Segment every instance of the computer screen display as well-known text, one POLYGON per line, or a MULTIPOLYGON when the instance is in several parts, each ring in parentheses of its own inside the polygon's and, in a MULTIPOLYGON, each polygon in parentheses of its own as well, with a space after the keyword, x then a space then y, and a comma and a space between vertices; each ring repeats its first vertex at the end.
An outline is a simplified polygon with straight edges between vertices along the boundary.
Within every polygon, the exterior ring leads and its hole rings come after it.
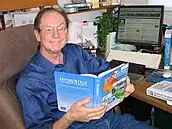
POLYGON ((145 5, 141 6, 137 5, 130 5, 126 6, 120 6, 119 11, 119 19, 116 37, 116 41, 119 43, 123 43, 136 45, 155 46, 159 46, 161 42, 162 37, 162 28, 163 20, 164 6, 158 5, 145 5))

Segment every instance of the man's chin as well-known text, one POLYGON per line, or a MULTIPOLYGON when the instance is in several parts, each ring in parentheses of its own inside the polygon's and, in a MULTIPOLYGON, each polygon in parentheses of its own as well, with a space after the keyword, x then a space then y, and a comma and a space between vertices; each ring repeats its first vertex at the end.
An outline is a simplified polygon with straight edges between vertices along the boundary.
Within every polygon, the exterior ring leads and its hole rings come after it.
POLYGON ((51 52, 52 54, 56 54, 60 52, 62 50, 60 49, 55 49, 57 50, 52 50, 51 52))

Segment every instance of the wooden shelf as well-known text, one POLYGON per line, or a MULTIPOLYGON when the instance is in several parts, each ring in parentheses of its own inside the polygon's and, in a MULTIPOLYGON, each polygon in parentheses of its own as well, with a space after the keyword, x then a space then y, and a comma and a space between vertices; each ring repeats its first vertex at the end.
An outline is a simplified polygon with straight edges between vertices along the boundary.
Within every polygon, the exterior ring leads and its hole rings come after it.
MULTIPOLYGON (((42 6, 53 5, 57 5, 57 0, 8 0, 8 2, 4 1, 1 2, 0 7, 0 11, 9 11, 21 9, 25 9, 30 8, 42 6)), ((111 5, 109 6, 100 6, 99 8, 95 8, 81 11, 73 12, 69 13, 68 11, 68 14, 72 14, 86 12, 94 11, 98 10, 107 9, 107 10, 109 9, 111 10, 117 6, 119 5, 111 5)))
POLYGON ((104 9, 111 10, 116 7, 120 5, 111 5, 109 6, 101 6, 98 8, 94 8, 86 10, 74 12, 70 12, 72 13, 68 12, 67 14, 73 14, 80 13, 93 11, 100 10, 104 9))
POLYGON ((1 0, 0 7, 0 11, 7 11, 14 10, 23 9, 36 7, 50 5, 55 5, 57 4, 57 0, 12 0, 4 1, 6 0, 1 0))

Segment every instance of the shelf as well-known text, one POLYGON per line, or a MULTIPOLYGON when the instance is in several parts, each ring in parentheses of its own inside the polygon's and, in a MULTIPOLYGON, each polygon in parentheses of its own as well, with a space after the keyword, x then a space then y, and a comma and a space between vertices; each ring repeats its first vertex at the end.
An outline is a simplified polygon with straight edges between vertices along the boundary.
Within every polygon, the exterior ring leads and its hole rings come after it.
POLYGON ((73 14, 86 12, 95 11, 104 9, 108 9, 111 10, 116 7, 120 5, 111 5, 109 6, 102 6, 98 8, 94 8, 86 10, 79 11, 75 12, 67 12, 67 14, 73 14))
POLYGON ((1 0, 0 9, 0 11, 5 11, 14 10, 23 9, 35 7, 50 5, 54 5, 58 3, 57 2, 56 0, 12 0, 4 1, 6 0, 1 0))

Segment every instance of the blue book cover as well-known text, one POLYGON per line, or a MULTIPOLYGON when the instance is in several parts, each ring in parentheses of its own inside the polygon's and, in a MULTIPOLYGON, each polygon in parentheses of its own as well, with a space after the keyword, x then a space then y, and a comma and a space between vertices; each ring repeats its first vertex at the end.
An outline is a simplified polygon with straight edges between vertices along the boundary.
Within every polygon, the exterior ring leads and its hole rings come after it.
POLYGON ((127 64, 122 64, 116 67, 101 73, 97 76, 92 74, 75 74, 71 73, 59 72, 55 71, 54 73, 55 77, 56 90, 57 96, 58 109, 61 111, 67 112, 71 107, 74 104, 78 101, 80 101, 86 98, 90 97, 92 98, 91 102, 86 106, 91 107, 95 107, 99 106, 103 104, 108 105, 108 110, 115 106, 123 100, 124 96, 124 92, 127 85, 128 68, 129 66, 128 62, 127 64))

